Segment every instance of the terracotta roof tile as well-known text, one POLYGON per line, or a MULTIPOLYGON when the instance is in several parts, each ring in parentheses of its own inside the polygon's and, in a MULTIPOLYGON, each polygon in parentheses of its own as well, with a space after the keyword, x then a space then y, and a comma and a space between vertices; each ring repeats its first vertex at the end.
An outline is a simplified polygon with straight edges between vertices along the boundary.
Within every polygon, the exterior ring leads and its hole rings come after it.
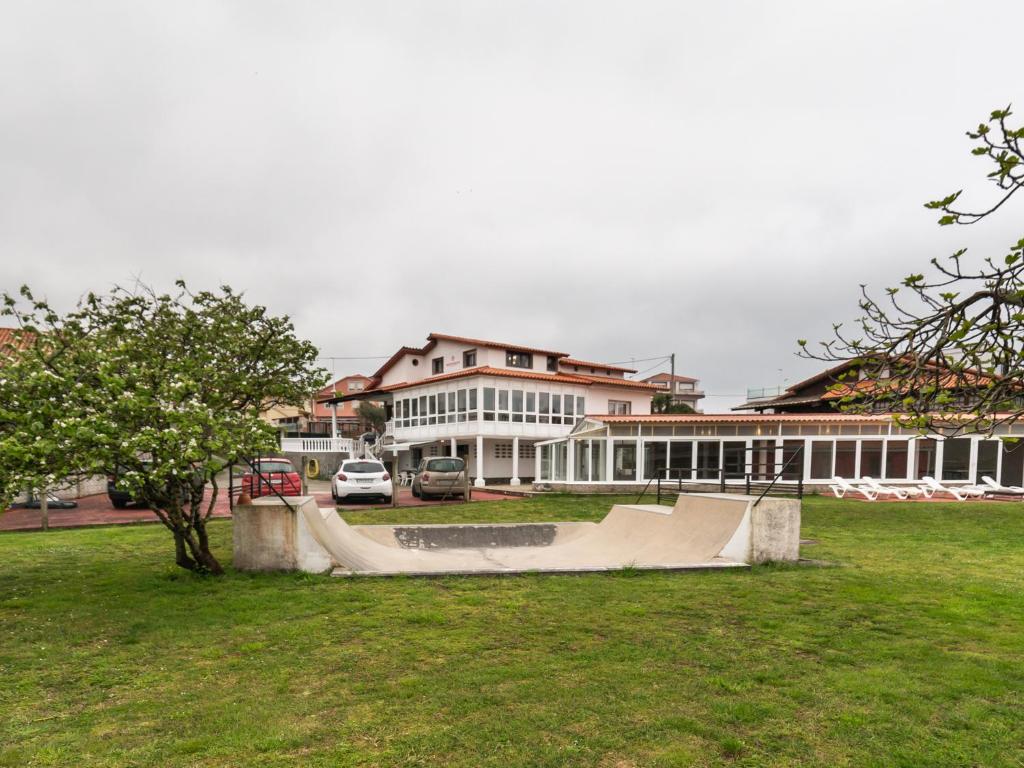
POLYGON ((519 344, 515 344, 463 337, 445 334, 431 333, 427 338, 431 340, 445 340, 492 348, 500 348, 538 353, 539 354, 550 355, 562 358, 567 357, 567 353, 554 351, 527 346, 519 344))
POLYGON ((893 414, 874 414, 866 415, 842 413, 824 413, 753 414, 653 414, 617 415, 589 414, 585 417, 607 423, 635 423, 690 424, 713 423, 777 423, 782 422, 815 423, 853 423, 868 422, 872 423, 887 422, 893 418, 893 414))
POLYGON ((561 364, 579 366, 609 370, 619 371, 627 373, 637 373, 636 369, 622 367, 605 363, 594 362, 565 357, 559 361, 561 364))

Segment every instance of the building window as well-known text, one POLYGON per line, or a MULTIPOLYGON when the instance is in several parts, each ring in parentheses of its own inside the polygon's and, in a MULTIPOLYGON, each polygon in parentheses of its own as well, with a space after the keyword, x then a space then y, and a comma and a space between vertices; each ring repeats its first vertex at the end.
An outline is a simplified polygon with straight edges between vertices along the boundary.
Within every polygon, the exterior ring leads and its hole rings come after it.
POLYGON ((506 351, 506 366, 515 368, 532 369, 533 367, 532 354, 524 352, 506 351))
POLYGON ((539 423, 545 424, 549 422, 549 403, 550 397, 549 393, 543 392, 539 394, 539 423))
POLYGON ((495 408, 495 388, 484 387, 483 392, 483 420, 488 421, 495 421, 495 416, 494 412, 495 408))
POLYGON ((523 418, 524 394, 522 390, 513 390, 511 394, 511 409, 512 413, 511 418, 513 422, 523 422, 523 418))
POLYGON ((635 441, 613 441, 613 481, 635 481, 637 468, 637 445, 635 441))
POLYGON ((364 382, 348 382, 348 391, 351 392, 362 391, 364 388, 364 382))
POLYGON ((463 366, 467 368, 475 367, 477 364, 477 350, 474 349, 463 351, 463 366))
POLYGON ((608 413, 612 415, 629 415, 631 412, 631 402, 627 401, 608 400, 608 413))
POLYGON ((444 360, 443 356, 432 359, 432 373, 434 375, 443 373, 444 369, 444 360))
POLYGON ((882 477, 882 466, 883 444, 882 440, 863 440, 861 444, 860 477, 870 477, 874 479, 882 477))
POLYGON ((547 356, 547 371, 552 372, 556 372, 558 368, 558 358, 555 356, 547 356))
POLYGON ((536 449, 533 443, 520 442, 519 449, 519 458, 533 460, 536 454, 536 449))
POLYGON ((942 468, 942 480, 946 481, 953 480, 969 480, 969 463, 971 447, 971 441, 968 437, 945 440, 944 445, 942 468))
POLYGON ((829 480, 833 478, 833 463, 834 441, 812 441, 811 446, 811 462, 810 475, 811 479, 822 479, 829 480))
POLYGON ((494 458, 499 459, 512 459, 512 447, 511 443, 494 443, 494 458))
POLYGON ((840 476, 848 479, 858 477, 856 469, 856 441, 848 440, 836 441, 835 454, 834 475, 840 476))
POLYGON ((935 477, 936 459, 936 441, 931 438, 923 438, 915 441, 917 444, 916 452, 917 456, 917 479, 922 479, 926 476, 935 477))
POLYGON ((644 457, 644 479, 653 479, 661 477, 665 477, 665 471, 668 465, 668 443, 664 441, 654 441, 652 442, 645 442, 644 447, 645 452, 644 457))
POLYGON ((891 479, 900 479, 905 480, 908 476, 908 442, 904 441, 886 441, 886 462, 885 477, 891 479))

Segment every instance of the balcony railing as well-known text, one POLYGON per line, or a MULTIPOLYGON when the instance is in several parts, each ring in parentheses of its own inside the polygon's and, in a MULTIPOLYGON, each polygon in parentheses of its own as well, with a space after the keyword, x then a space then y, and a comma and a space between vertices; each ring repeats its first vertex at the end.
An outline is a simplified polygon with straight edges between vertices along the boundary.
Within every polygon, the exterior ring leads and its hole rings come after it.
POLYGON ((747 401, 775 397, 782 395, 785 390, 783 387, 769 387, 765 388, 747 388, 747 401))
POLYGON ((354 454, 354 447, 355 441, 350 438, 338 438, 322 437, 310 438, 281 438, 281 450, 287 452, 304 453, 325 452, 354 454))

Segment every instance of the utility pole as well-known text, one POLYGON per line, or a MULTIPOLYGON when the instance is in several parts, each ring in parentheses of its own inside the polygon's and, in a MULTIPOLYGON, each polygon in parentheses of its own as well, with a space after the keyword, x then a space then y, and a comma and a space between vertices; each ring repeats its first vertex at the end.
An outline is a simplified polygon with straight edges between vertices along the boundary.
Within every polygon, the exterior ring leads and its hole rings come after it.
POLYGON ((676 390, 675 377, 675 354, 674 352, 670 354, 671 368, 671 372, 669 385, 670 397, 670 408, 673 403, 676 390))

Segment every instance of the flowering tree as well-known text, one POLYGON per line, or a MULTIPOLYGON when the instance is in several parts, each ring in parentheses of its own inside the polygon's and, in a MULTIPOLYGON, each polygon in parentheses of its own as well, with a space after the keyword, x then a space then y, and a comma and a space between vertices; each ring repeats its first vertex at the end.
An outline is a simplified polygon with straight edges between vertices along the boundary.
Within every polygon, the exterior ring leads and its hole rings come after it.
POLYGON ((48 487, 77 476, 118 475, 119 486, 147 505, 174 536, 177 565, 190 570, 218 574, 223 569, 210 550, 206 526, 218 497, 217 475, 232 462, 274 448, 276 431, 259 417, 262 410, 278 405, 300 405, 326 382, 326 373, 315 366, 317 348, 297 338, 289 318, 268 315, 265 307, 249 305, 227 286, 216 292, 191 293, 180 280, 175 295, 116 288, 106 295, 88 294, 73 311, 62 316, 25 287, 17 297, 4 293, 2 314, 15 317, 20 327, 18 348, 0 352, 6 359, 0 370, 0 498, 8 499, 24 487, 48 487))
MULTIPOLYGON (((799 341, 802 356, 832 362, 851 361, 840 406, 849 411, 886 410, 902 412, 901 422, 922 429, 938 429, 946 432, 970 429, 988 431, 1000 423, 1024 418, 1024 238, 1011 245, 1001 258, 990 257, 971 265, 963 248, 946 259, 932 259, 933 274, 911 274, 899 286, 886 289, 884 298, 876 300, 862 284, 859 306, 862 314, 852 332, 834 324, 834 337, 809 350, 806 340, 799 341)), ((994 168, 986 175, 998 191, 993 202, 972 212, 959 207, 962 190, 926 204, 929 209, 941 211, 940 226, 975 224, 1004 207, 1024 186, 1024 127, 1012 127, 1009 122, 1012 114, 1009 108, 992 112, 989 121, 966 133, 975 144, 971 154, 988 160, 994 168)))

